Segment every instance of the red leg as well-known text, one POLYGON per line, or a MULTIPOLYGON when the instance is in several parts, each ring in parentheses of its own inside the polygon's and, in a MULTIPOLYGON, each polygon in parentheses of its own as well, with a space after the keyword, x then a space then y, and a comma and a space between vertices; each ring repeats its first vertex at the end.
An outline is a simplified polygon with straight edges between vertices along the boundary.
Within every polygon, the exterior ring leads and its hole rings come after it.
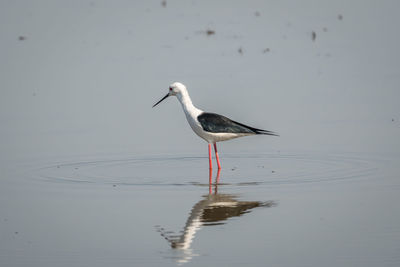
POLYGON ((212 169, 209 169, 209 194, 212 194, 212 169))
POLYGON ((214 143, 214 148, 217 162, 218 168, 219 169, 221 169, 221 167, 218 154, 216 143, 214 143))
MULTIPOLYGON (((214 190, 214 194, 217 194, 218 192, 218 184, 220 179, 220 175, 221 169, 218 169, 216 178, 215 179, 214 190)), ((212 194, 212 188, 213 184, 212 183, 212 169, 210 169, 209 172, 209 194, 212 194)))
POLYGON ((209 169, 212 169, 212 148, 210 142, 208 145, 209 159, 209 169))
POLYGON ((218 192, 218 183, 219 185, 220 175, 221 169, 218 169, 217 175, 216 178, 214 193, 217 194, 218 192))

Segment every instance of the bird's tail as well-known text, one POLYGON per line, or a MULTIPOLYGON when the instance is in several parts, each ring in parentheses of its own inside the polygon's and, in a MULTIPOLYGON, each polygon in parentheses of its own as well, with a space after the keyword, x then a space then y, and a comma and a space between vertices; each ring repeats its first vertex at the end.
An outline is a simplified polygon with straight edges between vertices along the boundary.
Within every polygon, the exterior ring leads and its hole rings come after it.
POLYGON ((233 121, 233 122, 250 130, 256 134, 261 134, 273 136, 280 136, 277 133, 270 131, 265 130, 252 127, 243 124, 235 121, 233 121))
POLYGON ((277 133, 270 131, 258 129, 254 129, 254 132, 257 134, 261 134, 273 136, 279 136, 277 133))

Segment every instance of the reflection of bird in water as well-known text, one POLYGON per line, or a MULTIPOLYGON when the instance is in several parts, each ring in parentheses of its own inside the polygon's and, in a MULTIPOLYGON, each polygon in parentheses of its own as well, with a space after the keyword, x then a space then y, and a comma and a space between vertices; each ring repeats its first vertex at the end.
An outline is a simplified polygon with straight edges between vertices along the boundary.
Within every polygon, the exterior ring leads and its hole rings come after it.
POLYGON ((221 194, 217 193, 217 183, 215 186, 215 192, 204 196, 201 200, 194 205, 187 220, 183 230, 179 235, 175 235, 171 232, 167 232, 162 227, 157 227, 160 233, 170 244, 172 248, 182 250, 184 254, 178 260, 179 263, 184 263, 189 261, 194 255, 190 247, 194 239, 196 232, 203 226, 211 226, 224 224, 226 220, 232 217, 238 217, 250 212, 253 209, 259 207, 271 207, 276 205, 274 201, 268 201, 264 202, 256 201, 240 201, 237 196, 230 194, 221 194))
POLYGON ((196 232, 201 226, 220 225, 225 223, 223 222, 232 217, 240 216, 251 211, 250 210, 257 207, 271 207, 276 204, 272 201, 263 202, 255 201, 241 201, 237 200, 237 196, 228 194, 212 194, 203 196, 203 199, 196 203, 193 207, 187 220, 182 234, 178 236, 169 235, 160 228, 161 235, 167 239, 171 243, 171 247, 176 248, 181 248, 185 249, 189 248, 196 232))

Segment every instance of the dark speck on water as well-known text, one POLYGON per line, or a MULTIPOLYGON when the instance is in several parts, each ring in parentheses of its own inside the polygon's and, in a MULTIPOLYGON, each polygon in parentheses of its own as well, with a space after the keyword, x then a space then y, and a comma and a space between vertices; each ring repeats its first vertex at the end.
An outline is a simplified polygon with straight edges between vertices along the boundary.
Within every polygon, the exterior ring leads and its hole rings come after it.
POLYGON ((263 50, 263 54, 264 53, 270 52, 270 48, 267 48, 263 50))
POLYGON ((238 53, 242 55, 243 54, 243 50, 241 46, 238 50, 238 53))
POLYGON ((311 37, 312 37, 312 41, 315 41, 316 40, 316 36, 317 36, 315 31, 313 31, 311 37))
POLYGON ((339 14, 338 17, 339 20, 343 20, 343 15, 339 14))
POLYGON ((164 0, 161 2, 162 7, 166 8, 165 7, 167 6, 167 2, 168 1, 164 0))
POLYGON ((19 36, 18 39, 19 41, 23 41, 27 39, 26 38, 25 36, 19 36))
POLYGON ((216 34, 215 33, 215 31, 213 30, 208 29, 206 32, 207 37, 208 36, 216 34))
POLYGON ((327 27, 323 27, 323 32, 327 32, 328 31, 327 27))
POLYGON ((260 15, 260 12, 257 11, 253 14, 257 17, 261 16, 260 15))

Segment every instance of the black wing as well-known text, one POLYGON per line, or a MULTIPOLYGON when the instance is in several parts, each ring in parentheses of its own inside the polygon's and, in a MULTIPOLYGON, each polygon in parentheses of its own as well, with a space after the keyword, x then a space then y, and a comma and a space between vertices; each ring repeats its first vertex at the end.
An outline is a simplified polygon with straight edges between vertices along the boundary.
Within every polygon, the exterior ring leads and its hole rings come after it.
POLYGON ((276 134, 270 131, 255 128, 239 123, 228 118, 224 116, 213 113, 202 112, 197 118, 201 125, 204 130, 209 132, 218 133, 233 133, 256 134, 260 134, 273 135, 277 136, 276 134))

